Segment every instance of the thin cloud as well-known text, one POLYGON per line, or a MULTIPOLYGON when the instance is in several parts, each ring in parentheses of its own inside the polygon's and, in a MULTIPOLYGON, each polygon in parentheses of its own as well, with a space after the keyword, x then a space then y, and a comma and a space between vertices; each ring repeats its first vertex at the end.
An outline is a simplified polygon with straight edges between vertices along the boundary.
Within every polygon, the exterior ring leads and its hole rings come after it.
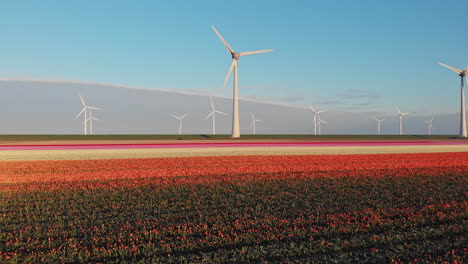
POLYGON ((360 89, 347 89, 349 90, 345 90, 343 94, 340 97, 344 99, 376 99, 380 98, 380 95, 377 93, 373 91, 366 90, 360 89))
POLYGON ((321 101, 319 104, 327 106, 336 106, 341 109, 352 110, 350 111, 357 110, 370 110, 375 107, 375 101, 381 97, 377 92, 361 89, 347 89, 343 93, 339 94, 334 98, 321 101))

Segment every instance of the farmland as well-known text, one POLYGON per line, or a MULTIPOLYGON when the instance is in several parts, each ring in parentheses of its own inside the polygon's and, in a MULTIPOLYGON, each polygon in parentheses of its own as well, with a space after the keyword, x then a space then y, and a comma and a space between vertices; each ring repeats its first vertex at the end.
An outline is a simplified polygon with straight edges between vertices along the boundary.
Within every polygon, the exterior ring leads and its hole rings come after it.
POLYGON ((386 262, 463 262, 468 216, 467 212, 468 152, 449 153, 334 155, 188 157, 91 160, 7 161, 0 162, 0 225, 3 231, 0 235, 0 262, 171 262, 176 263, 205 262, 310 262, 337 263, 361 261, 386 262))

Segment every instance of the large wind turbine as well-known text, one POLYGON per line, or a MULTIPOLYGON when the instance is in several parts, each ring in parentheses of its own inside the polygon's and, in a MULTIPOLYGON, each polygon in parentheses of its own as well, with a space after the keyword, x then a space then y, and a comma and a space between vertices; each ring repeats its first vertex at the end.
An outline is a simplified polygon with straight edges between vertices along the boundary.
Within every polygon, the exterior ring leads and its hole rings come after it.
POLYGON ((102 110, 102 109, 94 107, 91 107, 86 105, 84 100, 82 96, 80 96, 80 99, 83 106, 83 108, 80 112, 76 117, 75 120, 82 114, 84 113, 84 135, 87 135, 87 125, 88 119, 87 114, 88 110, 102 110))
POLYGON ((217 113, 225 115, 227 115, 226 113, 216 110, 214 105, 213 102, 212 98, 210 95, 211 107, 212 111, 210 113, 205 119, 205 120, 212 116, 212 134, 214 135, 216 134, 215 129, 215 114, 217 113))
POLYGON ((399 114, 400 126, 400 136, 404 133, 402 132, 403 130, 402 125, 403 127, 403 116, 410 114, 407 112, 402 113, 398 107, 396 105, 395 107, 399 114))
POLYGON ((252 122, 249 128, 251 128, 252 129, 253 127, 253 135, 256 135, 256 122, 260 122, 264 120, 259 120, 255 119, 254 115, 250 112, 250 114, 252 118, 252 122))
POLYGON ((468 67, 463 70, 460 70, 444 64, 439 62, 439 64, 445 67, 454 71, 460 76, 461 80, 461 95, 460 126, 460 137, 467 137, 466 113, 465 101, 464 90, 464 85, 467 85, 468 81, 466 75, 468 72, 468 67))
POLYGON ((227 81, 228 81, 233 70, 234 70, 233 87, 233 111, 232 134, 232 138, 240 138, 239 118, 238 95, 238 68, 237 70, 238 59, 242 56, 260 53, 269 52, 274 50, 264 50, 245 52, 235 52, 216 29, 213 25, 212 28, 218 36, 230 54, 232 58, 232 62, 226 77, 222 89, 226 86, 227 81))
POLYGON ((173 117, 179 120, 179 123, 178 134, 181 135, 182 129, 182 119, 186 117, 188 114, 187 112, 186 114, 180 117, 174 115, 170 115, 173 117))
POLYGON ((313 107, 309 105, 309 107, 313 113, 314 115, 314 135, 317 135, 317 126, 319 126, 319 123, 317 123, 317 120, 320 120, 320 118, 319 114, 325 112, 327 112, 327 110, 315 110, 315 108, 313 108, 313 107))
POLYGON ((375 120, 377 121, 377 135, 381 136, 380 135, 381 128, 381 124, 384 120, 385 119, 380 119, 380 120, 376 118, 375 120))
POLYGON ((432 126, 432 124, 433 118, 430 120, 424 121, 427 125, 428 123, 428 135, 431 136, 432 126))

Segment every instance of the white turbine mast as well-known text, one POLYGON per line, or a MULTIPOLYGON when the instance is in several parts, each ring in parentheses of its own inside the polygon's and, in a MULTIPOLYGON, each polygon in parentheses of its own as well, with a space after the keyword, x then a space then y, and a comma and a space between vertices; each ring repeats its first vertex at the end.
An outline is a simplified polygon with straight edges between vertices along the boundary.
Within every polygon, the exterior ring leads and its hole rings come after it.
POLYGON ((252 122, 250 126, 248 127, 251 129, 253 129, 253 135, 256 135, 256 122, 261 122, 264 120, 259 120, 255 119, 254 115, 250 112, 250 114, 252 118, 252 122))
POLYGON ((468 80, 466 76, 468 72, 468 67, 463 70, 460 70, 455 68, 439 62, 438 64, 439 64, 447 68, 452 70, 457 73, 460 77, 461 81, 461 99, 460 120, 460 129, 459 136, 464 138, 468 137, 467 132, 466 111, 465 101, 464 88, 467 84, 468 80))
POLYGON ((223 43, 228 51, 232 58, 232 62, 223 84, 222 89, 226 86, 227 82, 229 79, 233 70, 234 70, 233 87, 233 110, 232 133, 232 138, 240 138, 239 117, 238 94, 238 69, 237 67, 238 63, 238 59, 242 56, 261 53, 274 51, 270 49, 268 50, 264 50, 245 52, 235 52, 216 29, 213 25, 212 28, 223 43))
POLYGON ((379 119, 375 118, 375 119, 377 122, 377 135, 381 136, 380 135, 381 129, 381 123, 385 120, 383 119, 379 119))
POLYGON ((403 133, 403 116, 410 114, 407 112, 401 112, 399 108, 396 105, 395 107, 399 114, 399 118, 400 130, 400 137, 403 133))
POLYGON ((210 113, 205 119, 206 121, 211 115, 212 117, 212 134, 215 135, 216 133, 215 117, 216 113, 222 114, 223 115, 227 115, 226 113, 216 110, 214 105, 213 102, 211 95, 210 97, 211 105, 211 109, 212 109, 210 113))
POLYGON ((434 118, 432 116, 431 120, 428 120, 424 121, 428 126, 428 135, 431 136, 432 128, 432 123, 434 118))
POLYGON ((89 120, 89 119, 87 116, 87 112, 90 110, 102 110, 102 109, 94 107, 88 106, 86 105, 84 100, 82 96, 79 96, 82 104, 83 106, 82 110, 79 113, 76 117, 75 120, 82 114, 84 114, 84 135, 87 135, 88 133, 87 124, 89 120))
POLYGON ((182 119, 186 117, 189 113, 188 113, 184 114, 184 115, 180 117, 175 115, 170 115, 173 117, 179 120, 179 124, 178 133, 180 136, 182 132, 182 119))
POLYGON ((320 120, 320 113, 326 112, 329 110, 318 110, 310 105, 309 106, 309 107, 313 113, 314 119, 314 135, 317 135, 317 128, 319 125, 321 123, 317 121, 320 120))

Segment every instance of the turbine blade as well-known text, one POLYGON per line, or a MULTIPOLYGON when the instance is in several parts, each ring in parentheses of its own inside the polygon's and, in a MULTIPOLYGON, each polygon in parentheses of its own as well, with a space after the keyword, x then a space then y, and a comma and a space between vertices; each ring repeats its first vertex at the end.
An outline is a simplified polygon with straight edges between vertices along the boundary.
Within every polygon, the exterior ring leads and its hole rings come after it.
POLYGON ((177 119, 181 119, 179 117, 172 114, 171 115, 171 116, 177 119))
POLYGON ((221 89, 224 89, 228 81, 234 67, 236 66, 237 62, 235 59, 233 59, 229 70, 224 81, 223 85, 221 89))
POLYGON ((226 113, 216 110, 214 112, 225 115, 228 115, 226 113))
POLYGON ((93 107, 86 107, 87 109, 98 110, 102 110, 104 109, 93 107))
POLYGON ((252 113, 250 111, 250 114, 253 120, 255 120, 255 119, 252 113))
POLYGON ((221 35, 216 29, 213 25, 212 28, 218 36, 223 43, 230 54, 233 54, 234 52, 234 51, 230 46, 224 39, 221 35))
POLYGON ((82 103, 83 106, 86 107, 83 97, 80 95, 80 99, 82 103))
POLYGON ((458 74, 462 73, 462 71, 453 67, 447 65, 440 62, 437 63, 439 64, 458 73, 458 74))
POLYGON ((309 107, 311 110, 312 111, 315 113, 316 112, 314 108, 310 105, 309 106, 309 107))
POLYGON ((212 105, 212 110, 216 110, 215 109, 212 98, 210 95, 211 107, 212 105))
POLYGON ((274 50, 270 49, 268 50, 261 50, 257 51, 241 52, 239 53, 241 57, 242 56, 254 54, 269 52, 271 52, 274 50))
POLYGON ((86 109, 87 108, 83 108, 80 113, 76 116, 75 121, 86 109))
POLYGON ((254 120, 249 127, 250 128, 252 128, 254 126, 255 122, 255 120, 254 120))
POLYGON ((205 119, 206 120, 211 116, 215 113, 214 112, 213 110, 205 119))
POLYGON ((400 115, 401 113, 400 109, 396 106, 395 105, 396 110, 399 112, 400 115))
POLYGON ((261 122, 265 120, 263 120, 254 120, 257 122, 261 122))
POLYGON ((186 117, 189 113, 187 113, 180 118, 181 119, 182 119, 186 117))

